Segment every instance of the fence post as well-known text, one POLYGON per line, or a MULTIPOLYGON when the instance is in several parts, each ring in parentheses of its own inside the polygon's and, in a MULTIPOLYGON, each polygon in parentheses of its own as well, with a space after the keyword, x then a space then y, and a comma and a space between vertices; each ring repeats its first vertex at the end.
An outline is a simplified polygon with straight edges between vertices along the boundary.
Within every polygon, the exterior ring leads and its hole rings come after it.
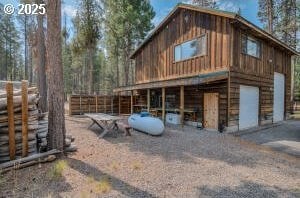
POLYGON ((82 115, 82 107, 81 104, 82 106, 81 102, 82 104, 81 97, 81 93, 80 95, 80 115, 82 115))
POLYGON ((28 154, 28 82, 27 80, 23 80, 22 83, 22 157, 26 157, 28 154))
POLYGON ((134 111, 133 108, 133 96, 134 98, 133 94, 133 90, 130 91, 131 95, 130 104, 131 110, 130 111, 132 115, 134 111))
POLYGON ((7 100, 7 104, 8 122, 9 140, 9 150, 10 160, 14 160, 15 158, 15 150, 16 152, 15 143, 15 133, 14 116, 14 112, 13 95, 13 83, 11 82, 7 82, 6 84, 7 100))
POLYGON ((95 101, 96 111, 94 112, 98 113, 98 95, 95 96, 95 101))
POLYGON ((111 97, 111 114, 114 115, 114 100, 113 102, 114 96, 113 95, 109 97, 111 97))
POLYGON ((104 97, 104 112, 105 114, 107 110, 106 103, 106 94, 104 97))
POLYGON ((72 95, 70 95, 69 98, 69 116, 72 116, 72 95))
POLYGON ((121 95, 119 91, 118 93, 118 107, 119 115, 121 115, 121 95))

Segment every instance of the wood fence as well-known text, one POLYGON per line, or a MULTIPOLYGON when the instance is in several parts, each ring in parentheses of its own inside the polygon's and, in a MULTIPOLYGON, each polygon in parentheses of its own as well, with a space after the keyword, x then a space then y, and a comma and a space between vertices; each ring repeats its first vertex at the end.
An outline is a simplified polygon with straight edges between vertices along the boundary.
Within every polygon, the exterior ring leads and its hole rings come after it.
POLYGON ((21 81, 21 87, 17 86, 18 90, 14 89, 14 82, 6 82, 6 88, 0 90, 0 158, 0 163, 5 161, 12 160, 17 159, 15 158, 25 157, 32 153, 36 153, 36 139, 35 134, 38 127, 38 114, 37 105, 38 97, 36 93, 36 88, 28 88, 28 81, 21 81))
POLYGON ((131 109, 130 102, 130 96, 120 96, 98 95, 71 95, 69 99, 69 115, 81 115, 85 113, 97 113, 118 114, 130 114, 130 107, 131 109))

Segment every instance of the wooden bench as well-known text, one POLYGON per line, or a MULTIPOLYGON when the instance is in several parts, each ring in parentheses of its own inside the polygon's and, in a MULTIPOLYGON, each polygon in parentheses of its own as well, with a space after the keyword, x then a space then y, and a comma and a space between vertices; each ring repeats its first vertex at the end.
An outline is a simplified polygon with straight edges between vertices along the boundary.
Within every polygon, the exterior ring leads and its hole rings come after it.
POLYGON ((121 122, 117 122, 115 126, 116 128, 122 130, 125 134, 125 136, 131 136, 130 130, 133 128, 131 127, 126 123, 121 122))

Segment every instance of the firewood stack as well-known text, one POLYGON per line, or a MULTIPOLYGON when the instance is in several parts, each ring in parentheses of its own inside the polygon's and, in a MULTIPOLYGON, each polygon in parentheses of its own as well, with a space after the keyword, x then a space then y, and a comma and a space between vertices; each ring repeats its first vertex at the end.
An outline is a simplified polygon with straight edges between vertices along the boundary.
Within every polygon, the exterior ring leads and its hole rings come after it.
MULTIPOLYGON (((13 154, 15 159, 21 158, 23 156, 24 158, 24 151, 22 152, 24 145, 24 140, 22 134, 22 94, 21 90, 13 90, 13 118, 9 119, 8 113, 8 104, 6 91, 0 90, 0 163, 11 160, 11 150, 13 149, 13 154), (9 144, 9 138, 10 140, 9 131, 9 120, 11 123, 14 119, 14 145, 12 149, 9 144)), ((28 129, 28 133, 27 140, 28 144, 27 155, 30 155, 37 152, 37 148, 36 143, 37 142, 36 135, 38 131, 39 126, 38 117, 38 112, 37 105, 38 99, 37 88, 28 88, 28 129)))
POLYGON ((47 149, 47 144, 48 126, 48 114, 46 113, 40 113, 39 116, 38 123, 38 127, 39 125, 37 132, 37 144, 39 151, 39 152, 46 151, 47 149))

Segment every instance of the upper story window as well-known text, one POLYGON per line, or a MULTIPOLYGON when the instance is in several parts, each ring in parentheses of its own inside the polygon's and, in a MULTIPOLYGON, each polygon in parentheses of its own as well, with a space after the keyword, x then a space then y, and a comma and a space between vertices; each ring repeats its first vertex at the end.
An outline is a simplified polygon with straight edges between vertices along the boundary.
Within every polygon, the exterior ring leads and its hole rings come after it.
POLYGON ((196 39, 191 40, 175 46, 174 54, 175 60, 176 61, 178 61, 190 58, 195 56, 206 55, 206 44, 207 42, 206 35, 204 35, 196 39))
POLYGON ((259 58, 260 58, 261 54, 261 44, 258 40, 254 38, 249 36, 243 35, 242 38, 242 52, 249 55, 259 58))

